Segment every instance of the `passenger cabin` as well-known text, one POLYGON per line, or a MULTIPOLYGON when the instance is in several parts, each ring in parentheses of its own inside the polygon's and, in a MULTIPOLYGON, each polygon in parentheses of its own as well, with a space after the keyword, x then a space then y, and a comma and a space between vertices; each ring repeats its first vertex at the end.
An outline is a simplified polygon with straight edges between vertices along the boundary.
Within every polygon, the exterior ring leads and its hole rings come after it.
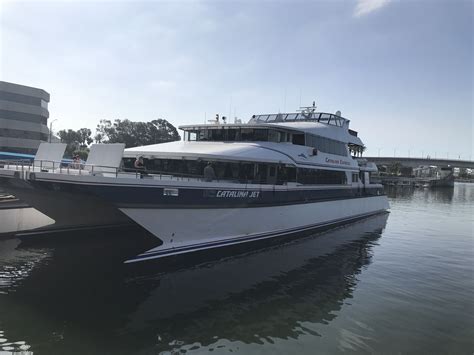
MULTIPOLYGON (((321 152, 347 158, 351 152, 362 152, 362 143, 357 136, 357 132, 348 129, 349 121, 339 115, 306 111, 300 113, 264 115, 253 115, 248 124, 220 124, 217 120, 215 124, 189 125, 179 127, 184 131, 184 140, 190 142, 219 142, 228 143, 251 142, 269 142, 305 146, 314 148, 314 156, 321 152), (322 130, 326 136, 319 134, 322 130)), ((270 162, 254 162, 242 160, 228 159, 223 153, 218 157, 198 157, 195 152, 200 150, 196 147, 193 153, 181 158, 158 156, 144 156, 146 170, 183 177, 202 177, 204 168, 210 160, 215 173, 216 179, 220 181, 261 184, 343 185, 352 183, 352 174, 346 171, 315 168, 304 168, 296 166, 293 162, 280 163, 270 162)), ((124 168, 133 169, 134 158, 124 158, 124 168)), ((283 148, 280 153, 285 153, 283 148)))

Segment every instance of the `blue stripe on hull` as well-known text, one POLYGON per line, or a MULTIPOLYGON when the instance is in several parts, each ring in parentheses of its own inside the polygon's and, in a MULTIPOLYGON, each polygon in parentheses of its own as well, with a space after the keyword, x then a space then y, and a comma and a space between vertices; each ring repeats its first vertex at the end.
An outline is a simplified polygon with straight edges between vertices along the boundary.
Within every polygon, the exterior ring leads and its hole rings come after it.
POLYGON ((220 189, 198 188, 176 188, 180 191, 178 196, 164 196, 164 186, 132 186, 85 184, 74 184, 63 182, 32 181, 30 183, 39 188, 56 191, 61 190, 67 192, 83 194, 92 194, 110 202, 120 208, 151 208, 155 209, 164 208, 236 208, 263 207, 311 203, 345 199, 366 197, 383 195, 383 188, 373 188, 367 189, 343 187, 339 188, 333 187, 313 189, 269 190, 224 188, 220 189), (247 195, 239 196, 222 195, 222 191, 227 192, 247 192, 247 195))

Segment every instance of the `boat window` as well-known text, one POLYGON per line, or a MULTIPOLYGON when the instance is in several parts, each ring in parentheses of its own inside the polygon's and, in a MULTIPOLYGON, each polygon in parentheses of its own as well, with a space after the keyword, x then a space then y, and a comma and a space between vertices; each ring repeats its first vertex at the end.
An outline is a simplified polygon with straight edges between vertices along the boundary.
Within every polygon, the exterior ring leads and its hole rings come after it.
POLYGON ((276 122, 281 122, 285 121, 287 115, 286 114, 282 114, 280 113, 276 115, 275 123, 276 122))
POLYGON ((257 141, 268 141, 268 130, 266 129, 255 129, 254 134, 254 140, 257 141))
POLYGON ((271 142, 279 142, 281 141, 280 138, 281 133, 279 131, 273 130, 269 130, 268 135, 268 141, 271 142))
POLYGON ((329 121, 331 116, 330 114, 322 113, 321 112, 319 119, 321 121, 329 121))
POLYGON ((245 128, 241 129, 241 140, 244 141, 252 141, 253 135, 253 129, 248 129, 245 128))
POLYGON ((206 141, 209 140, 209 131, 207 130, 203 130, 199 131, 199 133, 198 140, 202 141, 206 141))
POLYGON ((331 154, 334 154, 343 156, 347 156, 347 152, 346 145, 342 142, 331 139, 310 134, 306 133, 306 145, 316 148, 320 151, 331 154))
POLYGON ((268 130, 266 129, 256 129, 242 128, 241 133, 241 141, 268 141, 268 130))
POLYGON ((305 135, 303 134, 293 134, 292 137, 292 143, 296 145, 305 145, 305 135))
POLYGON ((226 130, 227 136, 227 141, 236 141, 240 140, 240 130, 238 129, 228 129, 230 130, 226 130))
POLYGON ((271 166, 269 171, 269 175, 270 177, 274 177, 276 173, 276 168, 273 166, 271 166))
POLYGON ((297 182, 303 184, 309 185, 320 184, 346 184, 347 180, 346 175, 344 171, 339 171, 325 170, 315 169, 297 168, 297 182))
POLYGON ((224 135, 224 131, 221 129, 216 129, 209 131, 212 132, 212 140, 215 141, 223 141, 224 135))

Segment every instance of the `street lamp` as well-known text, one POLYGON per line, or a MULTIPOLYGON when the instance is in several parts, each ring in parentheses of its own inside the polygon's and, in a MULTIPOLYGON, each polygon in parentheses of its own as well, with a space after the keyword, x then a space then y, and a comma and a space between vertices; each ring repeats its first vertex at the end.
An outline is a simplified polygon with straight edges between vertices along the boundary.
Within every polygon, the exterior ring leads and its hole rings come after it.
POLYGON ((52 126, 53 122, 57 121, 59 119, 55 119, 50 122, 49 137, 49 143, 51 143, 52 137, 52 126))

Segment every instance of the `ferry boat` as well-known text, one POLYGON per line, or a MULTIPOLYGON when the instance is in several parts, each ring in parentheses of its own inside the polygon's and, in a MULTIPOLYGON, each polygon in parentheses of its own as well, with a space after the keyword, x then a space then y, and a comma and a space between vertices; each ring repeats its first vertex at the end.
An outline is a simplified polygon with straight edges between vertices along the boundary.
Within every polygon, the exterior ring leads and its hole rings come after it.
POLYGON ((123 144, 92 144, 87 163, 64 167, 61 160, 64 147, 49 145, 41 149, 32 165, 4 163, 0 171, 2 182, 11 192, 57 221, 59 228, 100 224, 135 222, 157 237, 157 246, 128 261, 134 262, 273 238, 288 236, 346 223, 386 211, 389 207, 382 185, 370 182, 370 174, 377 171, 378 167, 362 158, 364 146, 356 131, 349 129, 349 120, 343 117, 339 111, 334 114, 317 112, 314 104, 295 113, 286 113, 255 115, 246 123, 228 123, 218 118, 213 123, 181 126, 185 140, 125 149, 123 144))

